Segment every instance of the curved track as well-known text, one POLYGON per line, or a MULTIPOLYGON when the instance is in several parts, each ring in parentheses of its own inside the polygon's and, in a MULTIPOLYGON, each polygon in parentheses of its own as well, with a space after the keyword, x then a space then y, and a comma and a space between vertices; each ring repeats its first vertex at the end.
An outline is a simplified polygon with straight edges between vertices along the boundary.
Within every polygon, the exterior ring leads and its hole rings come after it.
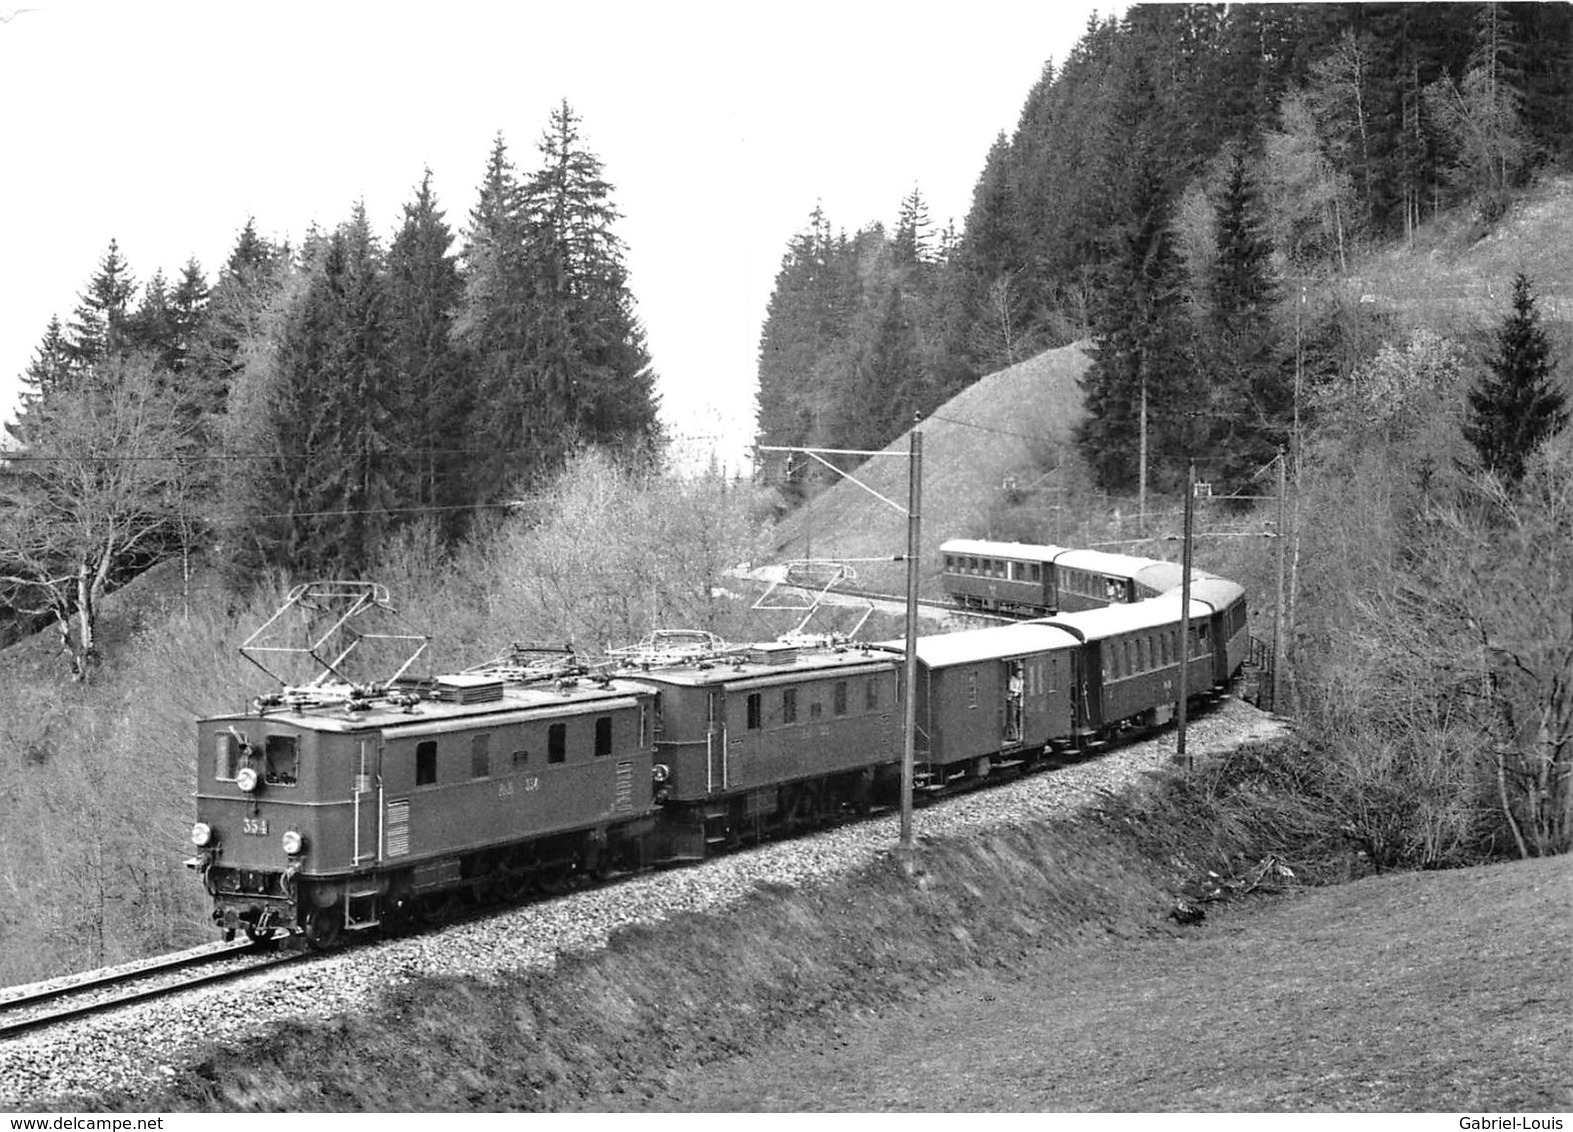
POLYGON ((74 982, 58 983, 0 999, 0 1039, 90 1016, 199 987, 237 979, 256 972, 308 958, 302 952, 282 952, 263 944, 229 944, 216 949, 164 956, 133 967, 109 969, 74 982))

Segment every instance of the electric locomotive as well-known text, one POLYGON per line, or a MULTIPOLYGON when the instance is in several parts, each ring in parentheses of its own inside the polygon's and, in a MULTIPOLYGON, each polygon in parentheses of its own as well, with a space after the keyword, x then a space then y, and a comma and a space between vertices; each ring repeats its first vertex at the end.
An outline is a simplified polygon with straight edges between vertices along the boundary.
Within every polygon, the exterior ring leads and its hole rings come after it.
MULTIPOLYGON (((521 652, 466 672, 423 680, 404 676, 426 638, 369 631, 358 618, 388 608, 383 589, 364 583, 326 583, 294 590, 284 608, 241 648, 248 658, 305 657, 321 669, 314 679, 258 699, 249 712, 200 720, 195 855, 187 864, 201 873, 225 936, 300 932, 313 947, 330 947, 341 935, 413 913, 440 920, 457 900, 553 891, 614 868, 702 858, 719 846, 813 825, 834 813, 894 802, 900 786, 903 640, 870 645, 796 639, 733 648, 705 633, 651 640, 592 669, 565 653, 546 659, 521 652), (389 641, 415 650, 385 682, 360 684, 349 678, 351 657, 389 641), (292 644, 272 644, 266 633, 291 608, 327 625, 292 644)), ((928 794, 1030 762, 1056 746, 1091 749, 1125 728, 1165 723, 1178 695, 1182 662, 1190 695, 1214 694, 1234 677, 1249 650, 1244 591, 1225 579, 1193 573, 1191 606, 1182 612, 1178 566, 1106 555, 1077 568, 1099 567, 1109 605, 917 641, 915 787, 928 794)))

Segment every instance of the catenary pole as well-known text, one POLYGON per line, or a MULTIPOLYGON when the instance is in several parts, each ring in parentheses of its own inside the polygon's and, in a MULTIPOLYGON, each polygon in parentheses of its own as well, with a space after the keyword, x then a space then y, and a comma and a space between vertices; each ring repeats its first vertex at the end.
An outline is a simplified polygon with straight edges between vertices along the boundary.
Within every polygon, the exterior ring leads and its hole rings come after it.
POLYGON ((912 844, 912 811, 915 761, 917 662, 916 650, 919 566, 922 440, 922 432, 914 429, 910 436, 906 611, 904 689, 903 750, 901 774, 901 799, 900 846, 904 861, 909 863, 912 844))

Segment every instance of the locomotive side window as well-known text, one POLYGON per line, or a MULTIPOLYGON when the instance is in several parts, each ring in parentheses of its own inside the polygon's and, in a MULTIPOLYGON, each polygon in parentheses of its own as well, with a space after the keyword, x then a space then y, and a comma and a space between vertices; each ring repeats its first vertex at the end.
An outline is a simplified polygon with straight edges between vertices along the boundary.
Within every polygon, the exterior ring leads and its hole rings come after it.
POLYGON ((554 723, 548 727, 548 763, 559 764, 566 761, 566 723, 554 723))
POLYGON ((797 722, 797 688, 785 688, 782 694, 782 709, 783 723, 789 724, 797 722))
POLYGON ((597 757, 609 755, 612 750, 612 719, 609 715, 595 719, 595 747, 594 752, 597 757))
POLYGON ((523 767, 528 764, 529 754, 528 750, 521 749, 512 752, 512 765, 516 768, 523 767))
POLYGON ((482 778, 490 776, 490 733, 483 733, 472 736, 471 745, 471 778, 482 778))
POLYGON ((436 761, 437 745, 436 741, 425 741, 418 744, 416 750, 416 786, 432 784, 437 781, 437 765, 436 761))
POLYGON ((762 700, 761 693, 751 693, 747 695, 746 706, 746 727, 750 730, 759 730, 762 725, 762 700))
POLYGON ((266 739, 264 781, 270 785, 295 786, 298 781, 298 752, 297 741, 294 736, 271 735, 266 739))
POLYGON ((216 780, 231 781, 236 777, 236 744, 233 736, 227 733, 215 734, 215 757, 214 772, 216 780))
POLYGON ((879 683, 877 677, 871 677, 867 679, 866 689, 865 706, 868 711, 876 711, 879 706, 879 683))
POLYGON ((833 710, 836 715, 846 715, 848 708, 847 682, 843 680, 835 682, 833 690, 833 710))

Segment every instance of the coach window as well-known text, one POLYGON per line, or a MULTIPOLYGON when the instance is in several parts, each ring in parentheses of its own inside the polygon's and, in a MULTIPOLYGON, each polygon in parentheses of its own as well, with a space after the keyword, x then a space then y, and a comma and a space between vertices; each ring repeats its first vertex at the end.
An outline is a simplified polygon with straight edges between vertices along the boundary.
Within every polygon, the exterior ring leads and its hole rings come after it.
POLYGON ((607 756, 611 753, 613 744, 612 739, 612 716, 603 716, 595 719, 595 745, 594 752, 597 757, 607 756))
POLYGON ((746 726, 748 730, 759 730, 762 725, 762 699, 760 693, 752 693, 747 696, 746 705, 746 726))
POLYGON ((833 710, 836 715, 846 715, 848 707, 847 681, 837 681, 833 689, 833 710))
POLYGON ((548 731, 548 763, 553 764, 560 764, 566 762, 566 724, 562 723, 550 724, 548 731))
POLYGON ((1039 583, 1042 579, 1042 569, 1041 564, 1037 563, 1030 564, 1030 581, 1039 583))
POLYGON ((437 741, 426 741, 418 744, 416 750, 416 786, 431 784, 437 782, 437 741))
POLYGON ((782 709, 783 723, 790 724, 795 722, 797 718, 797 688, 785 688, 782 693, 782 709))
POLYGON ((471 775, 472 779, 484 778, 490 776, 490 733, 483 733, 472 736, 471 745, 471 775))
POLYGON ((968 572, 974 574, 978 573, 978 559, 975 557, 968 557, 968 572))
POLYGON ((297 741, 294 736, 270 735, 266 741, 264 782, 270 785, 293 786, 298 783, 298 752, 297 741))

